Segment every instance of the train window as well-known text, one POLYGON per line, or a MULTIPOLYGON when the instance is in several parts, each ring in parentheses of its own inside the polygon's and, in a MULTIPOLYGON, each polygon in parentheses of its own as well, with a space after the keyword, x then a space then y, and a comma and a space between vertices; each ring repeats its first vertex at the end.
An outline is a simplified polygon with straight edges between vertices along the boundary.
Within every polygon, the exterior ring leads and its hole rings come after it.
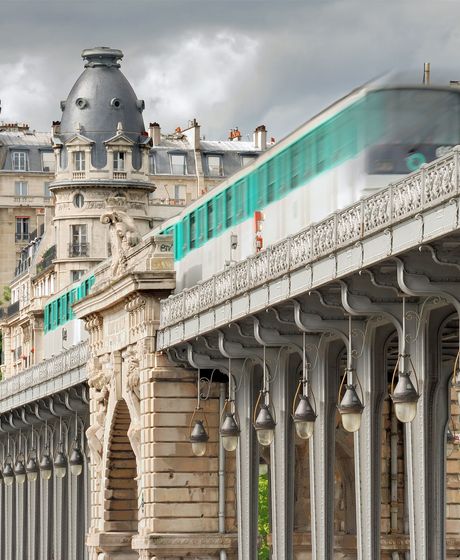
POLYGON ((291 148, 291 180, 290 185, 291 189, 296 188, 300 183, 300 142, 296 142, 291 148))
POLYGON ((275 165, 274 158, 267 163, 267 203, 269 204, 275 200, 275 189, 276 185, 275 176, 275 165))
POLYGON ((320 127, 320 131, 319 129, 316 140, 316 171, 319 173, 325 169, 327 165, 327 143, 326 132, 323 127, 320 127))
POLYGON ((265 197, 266 175, 266 164, 257 170, 255 175, 256 185, 256 208, 262 208, 265 204, 265 197))
POLYGON ((214 204, 214 200, 212 200, 207 203, 207 240, 211 239, 214 235, 214 210, 213 206, 214 204))
POLYGON ((189 224, 190 216, 188 215, 186 216, 185 216, 182 222, 182 254, 183 256, 187 254, 189 250, 189 224))
POLYGON ((197 235, 197 246, 201 246, 205 240, 206 222, 206 206, 202 206, 197 209, 197 223, 196 227, 197 235))
POLYGON ((190 213, 189 226, 189 233, 190 245, 190 249, 192 249, 196 247, 196 221, 195 212, 190 213))
POLYGON ((245 214, 246 203, 245 199, 246 189, 246 179, 238 182, 235 186, 234 192, 235 200, 235 214, 236 218, 235 222, 239 222, 244 218, 245 214))
POLYGON ((289 179, 290 175, 290 169, 289 152, 286 150, 279 155, 277 159, 277 167, 278 171, 277 175, 278 191, 278 197, 284 195, 290 187, 289 179))
POLYGON ((179 222, 174 225, 174 255, 176 260, 180 260, 182 257, 182 222, 179 222))
POLYGON ((215 222, 215 230, 217 234, 223 231, 224 227, 224 222, 225 218, 224 216, 225 212, 224 203, 224 193, 220 193, 215 199, 215 207, 216 211, 215 222))
POLYGON ((226 221, 226 227, 230 227, 233 223, 233 187, 230 187, 226 189, 225 194, 225 201, 226 221))

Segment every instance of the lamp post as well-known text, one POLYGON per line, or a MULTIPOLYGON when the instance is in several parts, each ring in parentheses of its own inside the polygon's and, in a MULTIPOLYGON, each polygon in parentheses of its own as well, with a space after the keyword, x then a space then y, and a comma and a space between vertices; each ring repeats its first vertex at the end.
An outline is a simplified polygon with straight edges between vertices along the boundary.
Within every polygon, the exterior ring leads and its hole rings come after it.
POLYGON ((222 444, 225 450, 230 452, 235 451, 238 445, 240 431, 234 399, 233 392, 233 380, 231 370, 231 360, 229 357, 228 388, 228 396, 222 411, 221 417, 225 413, 225 417, 220 428, 220 435, 222 439, 222 444), (228 406, 229 410, 225 411, 228 406))
MULTIPOLYGON (((303 352, 302 373, 302 377, 299 382, 293 402, 293 412, 292 417, 298 437, 302 439, 308 439, 312 436, 317 415, 311 403, 309 396, 309 388, 308 369, 306 360, 305 333, 303 333, 303 352), (297 397, 299 401, 296 408, 297 397), (302 387, 302 393, 299 392, 302 387)), ((314 401, 315 401, 313 392, 311 392, 314 401)))
MULTIPOLYGON (((338 398, 340 399, 345 380, 346 378, 345 392, 337 407, 342 419, 343 428, 349 432, 355 432, 360 429, 362 413, 364 407, 362 402, 356 391, 356 384, 353 383, 354 373, 352 366, 352 340, 351 317, 349 315, 348 349, 347 347, 347 366, 339 390, 338 398)), ((360 378, 357 377, 358 383, 360 378)))
POLYGON ((254 420, 253 424, 256 431, 258 441, 263 446, 270 446, 273 441, 276 422, 274 415, 274 411, 270 403, 269 383, 266 365, 265 347, 264 345, 263 368, 263 385, 256 403, 254 410, 254 420))
POLYGON ((198 368, 197 381, 197 406, 196 406, 190 421, 190 433, 189 440, 192 445, 192 451, 195 456, 204 456, 207 449, 207 444, 209 437, 205 424, 207 425, 207 421, 205 413, 201 406, 201 390, 200 386, 201 376, 200 370, 198 368), (195 418, 202 413, 203 419, 195 418), (195 423, 193 425, 194 419, 195 423))
POLYGON ((73 443, 72 450, 70 455, 69 460, 70 471, 72 475, 78 477, 82 473, 84 461, 82 452, 81 451, 79 443, 78 422, 78 417, 76 412, 75 415, 75 438, 73 443))
POLYGON ((416 416, 418 400, 420 396, 413 384, 411 378, 411 368, 417 382, 416 372, 409 354, 407 354, 406 343, 407 345, 406 334, 406 299, 403 295, 402 339, 401 350, 395 368, 393 372, 390 397, 393 402, 396 416, 402 423, 410 423, 416 416), (396 386, 394 386, 394 380, 399 366, 398 379, 396 386))
POLYGON ((59 421, 59 440, 53 466, 54 466, 54 470, 56 477, 61 479, 65 477, 67 472, 67 459, 64 453, 64 445, 62 441, 62 419, 60 416, 59 421))

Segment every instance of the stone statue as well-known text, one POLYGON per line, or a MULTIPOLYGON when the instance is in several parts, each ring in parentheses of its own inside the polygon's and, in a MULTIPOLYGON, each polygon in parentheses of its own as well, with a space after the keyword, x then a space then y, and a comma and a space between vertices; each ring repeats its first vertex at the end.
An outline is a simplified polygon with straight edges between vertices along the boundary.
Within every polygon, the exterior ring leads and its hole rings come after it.
POLYGON ((86 432, 88 444, 93 462, 98 471, 102 468, 103 445, 104 433, 104 428, 107 411, 108 402, 110 394, 110 373, 108 372, 104 375, 101 370, 98 376, 89 377, 89 385, 96 390, 95 398, 96 406, 96 410, 94 416, 94 420, 86 432))
POLYGON ((130 412, 131 422, 127 434, 134 452, 136 456, 138 465, 140 464, 141 456, 141 433, 140 410, 140 383, 139 360, 135 352, 131 352, 127 358, 127 368, 125 384, 126 390, 126 401, 130 412))
POLYGON ((100 219, 101 223, 109 224, 109 230, 112 258, 112 262, 111 271, 112 275, 118 275, 126 270, 127 260, 126 254, 129 249, 139 243, 140 237, 133 219, 124 210, 116 209, 102 215, 100 219))

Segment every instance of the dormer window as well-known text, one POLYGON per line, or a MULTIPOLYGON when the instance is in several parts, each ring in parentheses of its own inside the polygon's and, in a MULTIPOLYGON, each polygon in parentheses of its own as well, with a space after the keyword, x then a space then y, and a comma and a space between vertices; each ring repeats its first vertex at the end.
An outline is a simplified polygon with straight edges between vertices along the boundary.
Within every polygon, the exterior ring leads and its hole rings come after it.
POLYGON ((74 152, 74 170, 77 171, 85 171, 85 152, 83 151, 76 151, 78 152, 74 152))
POLYGON ((208 174, 212 177, 219 177, 223 176, 223 172, 222 159, 221 155, 208 155, 207 158, 208 174))
POLYGON ((12 164, 13 170, 18 171, 28 171, 28 153, 25 151, 13 151, 12 154, 12 164))
POLYGON ((126 152, 122 151, 117 151, 113 153, 113 167, 114 171, 123 171, 125 170, 125 166, 126 152))
POLYGON ((170 154, 171 170, 171 174, 176 175, 187 175, 186 161, 185 154, 170 154))

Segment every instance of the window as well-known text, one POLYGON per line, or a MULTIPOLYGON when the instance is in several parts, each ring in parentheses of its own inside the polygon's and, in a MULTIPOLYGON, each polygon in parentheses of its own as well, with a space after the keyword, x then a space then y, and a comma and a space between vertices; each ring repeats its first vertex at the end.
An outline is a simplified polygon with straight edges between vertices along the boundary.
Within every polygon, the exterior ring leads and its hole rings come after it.
POLYGON ((69 249, 69 256, 72 257, 84 256, 88 256, 87 229, 86 224, 78 224, 76 225, 71 225, 70 228, 71 241, 69 249))
POLYGON ((156 174, 156 167, 155 154, 150 154, 149 159, 149 173, 152 174, 156 174))
POLYGON ((208 155, 207 158, 208 172, 209 176, 218 177, 224 176, 223 175, 222 157, 219 155, 208 155))
POLYGON ((212 200, 207 203, 207 227, 208 229, 207 234, 207 238, 210 239, 213 237, 214 231, 214 217, 213 204, 213 200, 212 200))
POLYGON ((53 152, 42 152, 42 170, 45 172, 54 172, 55 170, 55 157, 53 152))
POLYGON ((70 280, 72 283, 77 281, 85 274, 85 270, 71 270, 70 273, 70 280))
POLYGON ((51 192, 49 186, 50 188, 50 182, 45 182, 44 185, 44 197, 46 198, 50 198, 51 196, 51 192))
POLYGON ((85 152, 81 151, 76 151, 78 152, 74 152, 74 167, 75 171, 85 171, 85 152))
POLYGON ((16 241, 29 241, 29 229, 30 217, 16 217, 16 241))
POLYGON ((226 226, 229 227, 232 225, 233 219, 233 194, 232 189, 230 186, 225 192, 225 197, 226 219, 226 226))
POLYGON ((16 151, 12 153, 12 162, 13 170, 18 171, 28 171, 28 153, 24 151, 16 151))
POLYGON ((255 155, 241 155, 241 161, 242 167, 244 167, 255 161, 256 157, 255 155))
POLYGON ((74 206, 78 208, 82 208, 84 204, 84 196, 80 193, 78 193, 74 196, 73 200, 74 206))
POLYGON ((186 175, 186 161, 185 154, 170 154, 171 168, 171 173, 174 175, 186 175))
POLYGON ((20 197, 29 195, 28 194, 28 183, 25 181, 16 181, 15 184, 15 196, 20 197))
POLYGON ((190 232, 189 236, 190 242, 190 248, 192 249, 196 247, 196 221, 195 212, 192 212, 190 216, 190 223, 189 221, 190 232))
POLYGON ((113 167, 114 171, 124 171, 125 167, 125 158, 126 152, 121 151, 117 151, 113 153, 113 167))
POLYGON ((174 199, 177 201, 183 199, 185 199, 185 195, 186 187, 182 185, 175 185, 174 188, 174 199))

